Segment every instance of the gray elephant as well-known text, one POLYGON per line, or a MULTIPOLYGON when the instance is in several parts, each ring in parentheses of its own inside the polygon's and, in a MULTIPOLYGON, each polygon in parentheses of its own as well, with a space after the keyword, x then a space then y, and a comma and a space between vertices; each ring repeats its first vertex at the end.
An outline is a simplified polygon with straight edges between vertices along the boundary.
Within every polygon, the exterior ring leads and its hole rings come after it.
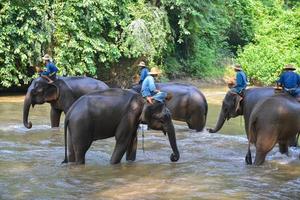
POLYGON ((49 85, 48 81, 40 77, 33 81, 27 91, 24 102, 23 111, 23 123, 25 127, 30 128, 32 127, 32 123, 28 122, 28 118, 30 106, 34 107, 37 104, 43 104, 47 102, 51 104, 51 111, 50 115, 51 123, 51 127, 59 127, 60 117, 62 112, 66 113, 72 104, 81 96, 90 92, 100 90, 104 90, 109 88, 106 84, 101 81, 92 78, 86 77, 58 77, 54 83, 50 84, 49 85))
MULTIPOLYGON (((250 115, 253 109, 257 102, 261 100, 271 96, 275 94, 276 90, 272 87, 260 87, 262 88, 257 87, 259 88, 250 88, 245 90, 242 98, 241 96, 235 93, 228 91, 223 100, 222 106, 217 123, 213 129, 209 128, 208 130, 210 133, 214 133, 220 130, 224 124, 225 121, 238 116, 243 115, 245 126, 245 130, 248 137, 249 120, 250 116, 250 115)), ((297 141, 296 135, 293 140, 290 141, 290 146, 297 146, 298 139, 297 141)))
POLYGON ((264 99, 270 96, 274 95, 274 88, 269 87, 271 88, 255 88, 245 89, 243 97, 237 94, 230 91, 228 91, 223 100, 222 106, 216 126, 212 129, 208 129, 209 133, 214 133, 220 130, 224 124, 225 121, 238 116, 243 115, 245 124, 245 130, 248 136, 248 127, 250 115, 254 107, 259 100, 264 99))
POLYGON ((256 165, 260 165, 264 163, 267 153, 272 150, 276 143, 279 143, 279 149, 281 153, 288 153, 289 141, 294 139, 294 138, 300 130, 300 103, 294 98, 287 94, 278 94, 266 98, 258 102, 254 108, 250 116, 249 123, 249 131, 248 140, 249 138, 248 152, 245 159, 247 164, 252 164, 251 152, 250 151, 250 143, 254 144, 256 147, 256 155, 254 163, 256 165))
MULTIPOLYGON (((198 131, 202 131, 206 123, 208 108, 207 102, 205 96, 194 86, 185 84, 177 83, 157 83, 156 85, 157 89, 164 92, 169 93, 173 95, 172 99, 166 103, 166 105, 172 114, 172 118, 175 120, 187 122, 189 128, 198 131)), ((136 85, 131 88, 140 94, 141 87, 140 85, 136 85)))
POLYGON ((111 137, 115 137, 116 143, 110 162, 113 164, 119 163, 126 151, 126 159, 134 161, 136 157, 137 139, 137 131, 139 123, 147 123, 150 128, 156 130, 161 130, 168 135, 169 141, 173 152, 170 157, 171 161, 177 161, 180 157, 176 142, 175 130, 171 119, 171 115, 164 103, 157 102, 152 105, 145 102, 141 95, 132 90, 124 90, 115 88, 91 93, 83 96, 76 101, 71 107, 68 112, 65 119, 65 159, 62 163, 73 162, 77 164, 85 164, 85 154, 94 140, 105 139, 111 137), (69 153, 67 156, 67 147, 69 153))

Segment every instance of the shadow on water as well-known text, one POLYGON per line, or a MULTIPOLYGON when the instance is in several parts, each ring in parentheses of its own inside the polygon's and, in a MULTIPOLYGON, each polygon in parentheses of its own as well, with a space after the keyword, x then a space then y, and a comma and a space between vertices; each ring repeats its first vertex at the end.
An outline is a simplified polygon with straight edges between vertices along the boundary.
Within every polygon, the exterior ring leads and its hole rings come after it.
MULTIPOLYGON (((114 138, 94 142, 86 157, 86 166, 60 165, 64 157, 63 136, 63 128, 50 129, 49 123, 49 105, 36 106, 33 110, 31 109, 29 118, 33 124, 33 129, 24 128, 22 122, 22 101, 0 101, 0 194, 0 199, 225 199, 297 199, 300 194, 300 162, 298 158, 300 152, 300 148, 291 148, 289 152, 290 156, 280 155, 276 146, 268 155, 266 163, 260 167, 247 166, 244 162, 247 146, 242 120, 238 118, 227 122, 219 133, 211 134, 205 131, 199 133, 189 130, 183 122, 175 122, 178 146, 181 156, 179 162, 171 163, 169 159, 171 149, 166 136, 156 131, 145 131, 144 145, 145 153, 142 149, 142 135, 140 130, 136 162, 127 162, 123 159, 122 164, 111 166, 109 162, 115 142, 114 138)), ((212 127, 216 121, 219 112, 221 100, 225 94, 224 90, 204 88, 204 92, 209 102, 209 112, 207 126, 212 127)))

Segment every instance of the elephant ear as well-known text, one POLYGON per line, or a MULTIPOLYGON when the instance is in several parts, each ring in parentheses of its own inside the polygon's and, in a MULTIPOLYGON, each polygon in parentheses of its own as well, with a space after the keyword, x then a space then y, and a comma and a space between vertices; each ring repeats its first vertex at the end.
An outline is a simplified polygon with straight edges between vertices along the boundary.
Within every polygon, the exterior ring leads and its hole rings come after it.
POLYGON ((56 85, 52 83, 49 83, 47 88, 45 92, 45 96, 44 96, 46 101, 49 102, 57 100, 59 96, 59 87, 56 85))
POLYGON ((239 112, 241 109, 243 97, 237 94, 236 93, 235 102, 235 112, 239 112))

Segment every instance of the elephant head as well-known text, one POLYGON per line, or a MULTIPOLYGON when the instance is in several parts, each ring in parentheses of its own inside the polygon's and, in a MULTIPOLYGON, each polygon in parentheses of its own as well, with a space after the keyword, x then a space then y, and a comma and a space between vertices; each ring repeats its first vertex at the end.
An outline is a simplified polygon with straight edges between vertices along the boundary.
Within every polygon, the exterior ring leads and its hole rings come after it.
POLYGON ((51 102, 57 100, 59 96, 59 91, 58 86, 54 84, 50 84, 45 80, 43 78, 39 78, 35 80, 31 83, 31 84, 27 91, 24 101, 23 110, 23 122, 24 126, 30 129, 32 127, 32 123, 28 122, 28 118, 30 107, 30 106, 34 107, 37 104, 42 104, 46 102, 51 102))
POLYGON ((173 123, 171 118, 171 114, 169 110, 164 103, 156 102, 152 104, 145 103, 143 110, 141 119, 142 123, 146 123, 151 129, 156 130, 162 130, 164 133, 168 135, 169 141, 173 152, 170 157, 170 161, 175 162, 179 160, 180 155, 177 147, 175 131, 173 123))
POLYGON ((243 98, 239 95, 238 94, 231 91, 228 91, 223 101, 222 106, 217 123, 214 129, 208 129, 210 133, 214 133, 220 130, 222 127, 225 121, 230 119, 238 116, 242 114, 242 100, 243 98))

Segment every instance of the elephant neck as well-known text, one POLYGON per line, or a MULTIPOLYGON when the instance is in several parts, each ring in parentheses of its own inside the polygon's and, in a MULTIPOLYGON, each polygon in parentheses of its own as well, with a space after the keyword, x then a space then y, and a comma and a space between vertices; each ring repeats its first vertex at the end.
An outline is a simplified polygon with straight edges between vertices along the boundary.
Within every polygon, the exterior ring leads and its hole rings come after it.
POLYGON ((63 80, 58 80, 57 83, 56 83, 59 88, 59 95, 57 100, 51 103, 51 105, 58 109, 64 111, 62 112, 67 113, 68 110, 71 106, 76 100, 76 96, 74 92, 70 86, 63 80))

